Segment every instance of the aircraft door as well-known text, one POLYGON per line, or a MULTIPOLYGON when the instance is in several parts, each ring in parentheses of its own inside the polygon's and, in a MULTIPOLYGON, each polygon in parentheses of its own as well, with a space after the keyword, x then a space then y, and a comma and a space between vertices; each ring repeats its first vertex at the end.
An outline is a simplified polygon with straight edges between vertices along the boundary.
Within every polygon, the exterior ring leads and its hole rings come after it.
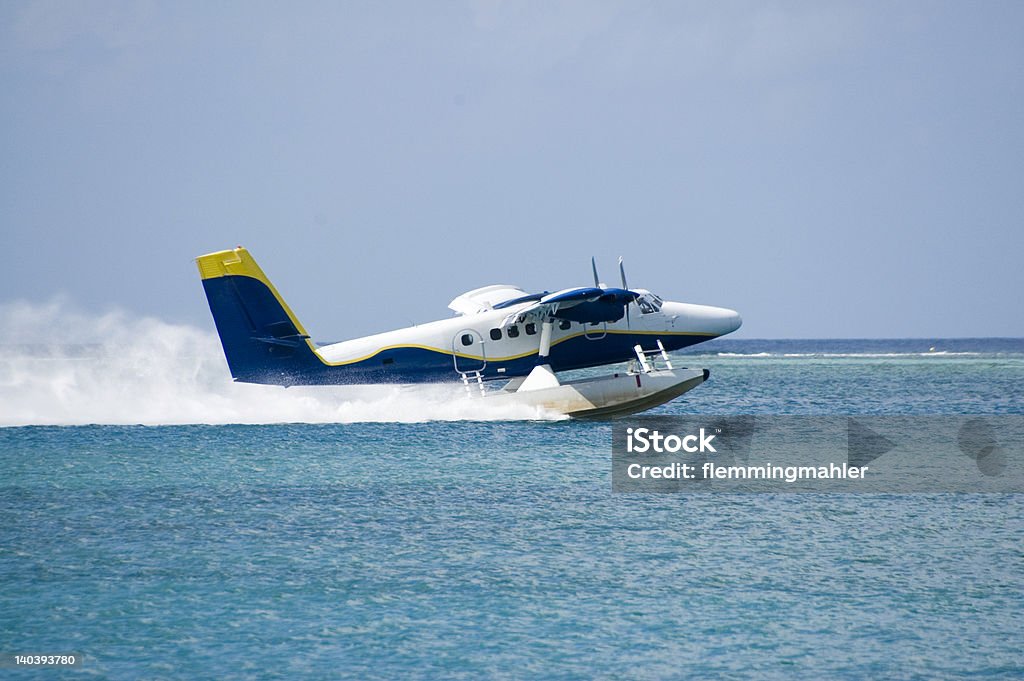
POLYGON ((452 340, 453 359, 455 370, 461 374, 472 373, 484 370, 487 362, 486 357, 485 341, 479 332, 473 329, 465 329, 456 333, 452 340))

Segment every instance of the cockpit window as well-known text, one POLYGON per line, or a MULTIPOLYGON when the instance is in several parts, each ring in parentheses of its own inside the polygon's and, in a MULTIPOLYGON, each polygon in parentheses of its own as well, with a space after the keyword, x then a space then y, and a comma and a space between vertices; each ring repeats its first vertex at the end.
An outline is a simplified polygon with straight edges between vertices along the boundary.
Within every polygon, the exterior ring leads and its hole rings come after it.
POLYGON ((640 297, 637 301, 638 306, 643 314, 648 314, 660 311, 662 304, 662 300, 657 296, 653 294, 648 294, 640 297))

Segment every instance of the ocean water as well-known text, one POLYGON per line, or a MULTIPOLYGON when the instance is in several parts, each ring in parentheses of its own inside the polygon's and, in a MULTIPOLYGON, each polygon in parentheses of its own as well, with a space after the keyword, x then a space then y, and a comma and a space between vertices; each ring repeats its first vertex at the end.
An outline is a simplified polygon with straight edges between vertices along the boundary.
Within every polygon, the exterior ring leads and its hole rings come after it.
MULTIPOLYGON (((1023 678, 1024 667, 1024 500, 1020 494, 836 495, 611 494, 609 424, 555 419, 540 413, 478 412, 454 391, 386 388, 303 391, 230 385, 213 337, 197 330, 142 319, 134 323, 130 346, 5 346, 0 355, 0 457, 0 652, 78 652, 86 661, 76 670, 0 670, 8 678, 37 678, 682 679, 1023 678)), ((1024 341, 1009 339, 821 341, 716 341, 675 356, 677 364, 712 369, 710 382, 655 411, 666 414, 1024 414, 1024 341)))

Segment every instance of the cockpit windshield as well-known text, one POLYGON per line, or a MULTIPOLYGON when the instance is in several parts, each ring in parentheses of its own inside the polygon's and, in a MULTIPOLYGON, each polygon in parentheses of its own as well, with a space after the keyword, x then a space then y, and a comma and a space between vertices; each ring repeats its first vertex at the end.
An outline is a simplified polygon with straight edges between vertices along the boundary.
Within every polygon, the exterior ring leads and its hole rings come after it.
POLYGON ((643 314, 648 314, 660 311, 663 301, 656 295, 648 293, 641 296, 637 299, 637 303, 640 309, 643 314))

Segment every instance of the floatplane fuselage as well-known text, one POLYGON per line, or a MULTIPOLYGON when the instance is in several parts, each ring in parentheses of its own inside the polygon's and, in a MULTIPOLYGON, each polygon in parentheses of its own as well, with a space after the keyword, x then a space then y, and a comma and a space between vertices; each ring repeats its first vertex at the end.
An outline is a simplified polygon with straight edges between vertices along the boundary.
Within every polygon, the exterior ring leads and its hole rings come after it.
POLYGON ((595 266, 595 286, 531 294, 511 285, 491 285, 456 296, 450 305, 455 317, 331 344, 317 345, 246 249, 238 248, 197 257, 201 278, 231 372, 236 381, 287 386, 398 383, 479 382, 507 379, 515 391, 524 392, 560 387, 555 372, 634 361, 638 370, 653 374, 643 354, 656 348, 667 361, 667 353, 735 331, 741 324, 740 316, 731 309, 667 301, 644 289, 627 289, 620 260, 623 287, 610 288, 598 282, 595 266))

